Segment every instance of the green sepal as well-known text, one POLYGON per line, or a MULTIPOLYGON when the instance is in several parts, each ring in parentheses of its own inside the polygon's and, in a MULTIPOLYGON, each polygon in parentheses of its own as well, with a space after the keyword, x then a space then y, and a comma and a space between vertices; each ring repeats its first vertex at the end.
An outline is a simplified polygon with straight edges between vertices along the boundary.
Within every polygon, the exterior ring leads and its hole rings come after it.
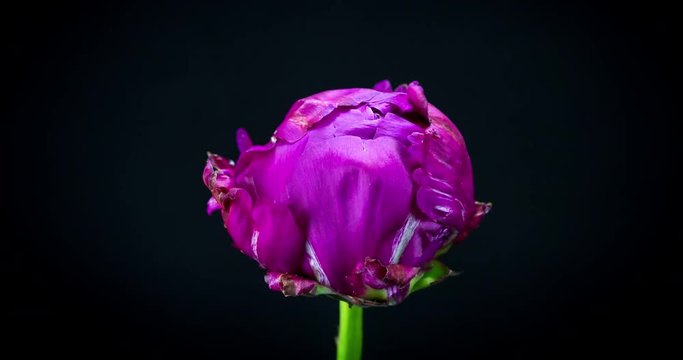
POLYGON ((423 289, 440 282, 451 276, 455 276, 460 274, 460 272, 455 272, 438 260, 432 260, 426 268, 426 270, 413 278, 410 283, 410 294, 423 289))

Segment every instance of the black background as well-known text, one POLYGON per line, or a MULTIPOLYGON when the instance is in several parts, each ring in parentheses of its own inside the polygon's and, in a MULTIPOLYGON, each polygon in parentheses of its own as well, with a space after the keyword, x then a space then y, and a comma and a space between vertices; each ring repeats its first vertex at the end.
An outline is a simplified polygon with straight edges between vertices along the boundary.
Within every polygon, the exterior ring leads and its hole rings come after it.
POLYGON ((233 248, 218 216, 207 217, 203 209, 209 196, 200 179, 207 149, 236 158, 235 129, 245 126, 256 143, 265 143, 294 100, 329 88, 368 87, 386 77, 396 84, 419 79, 429 99, 454 121, 466 138, 473 163, 478 200, 494 202, 494 208, 480 229, 443 259, 464 274, 409 298, 398 307, 366 310, 365 353, 367 359, 443 356, 450 358, 541 358, 633 354, 657 357, 668 352, 680 333, 681 273, 673 244, 681 239, 680 225, 668 220, 681 196, 671 173, 679 167, 676 130, 669 126, 680 116, 677 93, 680 65, 674 10, 651 2, 637 6, 597 4, 389 3, 336 3, 167 4, 52 5, 26 4, 23 8, 3 10, 3 49, 6 53, 2 128, 5 238, 2 265, 5 277, 3 319, 9 351, 95 358, 110 355, 157 358, 260 358, 333 358, 338 305, 328 298, 287 298, 266 289, 259 267, 233 248))

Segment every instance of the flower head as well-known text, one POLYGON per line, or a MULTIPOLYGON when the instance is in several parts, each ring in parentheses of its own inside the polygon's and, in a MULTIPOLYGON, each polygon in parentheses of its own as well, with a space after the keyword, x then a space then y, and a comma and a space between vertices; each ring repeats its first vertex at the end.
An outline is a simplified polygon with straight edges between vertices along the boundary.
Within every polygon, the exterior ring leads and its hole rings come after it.
POLYGON ((253 145, 245 130, 237 130, 237 142, 240 154, 236 163, 210 153, 203 175, 204 182, 212 194, 207 207, 209 213, 220 209, 225 225, 237 248, 258 262, 267 272, 266 281, 271 289, 281 291, 287 296, 329 294, 362 306, 391 305, 401 302, 409 294, 453 273, 434 259, 451 245, 464 239, 490 209, 490 204, 475 202, 470 159, 462 136, 450 120, 426 100, 423 89, 417 82, 398 86, 394 91, 386 80, 375 85, 374 89, 357 88, 325 91, 297 101, 266 145, 253 145))

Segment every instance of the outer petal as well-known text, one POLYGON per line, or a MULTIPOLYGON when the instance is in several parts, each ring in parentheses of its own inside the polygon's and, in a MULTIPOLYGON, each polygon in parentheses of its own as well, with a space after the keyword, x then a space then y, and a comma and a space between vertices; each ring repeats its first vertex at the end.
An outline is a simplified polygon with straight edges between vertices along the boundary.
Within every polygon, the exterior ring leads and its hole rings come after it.
POLYGON ((457 242, 464 240, 469 234, 469 233, 477 228, 485 215, 491 210, 493 204, 489 203, 475 202, 475 210, 473 214, 470 218, 464 230, 458 234, 454 241, 457 242))
POLYGON ((229 161, 216 154, 208 153, 208 157, 206 165, 203 171, 203 180, 205 184, 210 190, 215 201, 215 203, 209 203, 207 209, 209 213, 217 208, 216 205, 227 209, 227 203, 229 200, 228 192, 233 185, 234 175, 234 165, 229 161))
POLYGON ((236 140, 239 152, 243 153, 253 146, 252 140, 250 138, 246 130, 242 128, 238 128, 236 136, 236 140))
POLYGON ((390 81, 385 79, 377 83, 373 86, 373 89, 383 92, 392 92, 392 89, 390 81))
POLYGON ((271 290, 280 291, 286 296, 312 296, 332 293, 331 290, 321 285, 315 281, 295 275, 271 271, 266 274, 265 280, 271 290))
POLYGON ((419 273, 421 269, 417 267, 410 267, 398 264, 390 264, 386 265, 376 259, 366 258, 364 262, 357 265, 355 274, 351 277, 351 281, 356 284, 360 282, 366 287, 366 292, 363 297, 370 298, 376 301, 381 300, 386 305, 393 305, 399 303, 405 299, 409 292, 411 280, 419 273), (378 298, 377 294, 381 294, 378 298))
POLYGON ((416 112, 425 118, 429 118, 428 111, 428 103, 424 93, 423 89, 418 82, 414 81, 407 86, 406 91, 410 102, 414 107, 414 111, 416 112))
POLYGON ((400 259, 400 263, 408 266, 419 267, 424 266, 437 256, 437 253, 453 239, 458 234, 457 230, 430 220, 422 219, 416 229, 400 259))
POLYGON ((352 294, 353 290, 347 282, 346 277, 352 274, 357 264, 362 263, 367 256, 380 259, 384 263, 388 263, 393 240, 397 232, 403 225, 410 208, 412 183, 401 156, 402 146, 393 138, 383 137, 372 140, 365 140, 352 136, 342 136, 309 147, 302 155, 300 163, 288 188, 292 203, 301 218, 308 219, 307 236, 310 243, 309 256, 315 263, 312 268, 319 267, 329 283, 325 283, 319 276, 317 280, 342 293, 352 294))
POLYGON ((256 258, 262 266, 272 271, 285 272, 295 272, 299 270, 304 251, 305 239, 302 232, 297 224, 293 215, 287 206, 265 202, 256 206, 253 211, 254 228, 251 239, 251 246, 256 258))
POLYGON ((363 265, 360 270, 364 283, 369 286, 376 289, 383 289, 392 286, 404 287, 404 286, 408 285, 412 278, 419 273, 419 268, 415 267, 409 267, 398 264, 393 264, 385 265, 376 259, 366 258, 363 265))
POLYGON ((235 185, 248 191, 256 202, 265 202, 286 203, 288 196, 285 190, 285 185, 291 181, 292 174, 306 145, 307 141, 303 141, 292 144, 281 142, 272 142, 264 146, 254 146, 241 155, 237 162, 235 169, 235 185))
POLYGON ((228 189, 231 184, 232 178, 234 174, 234 166, 230 161, 216 154, 208 153, 208 157, 206 165, 203 171, 203 180, 206 186, 213 192, 219 189, 228 189))
POLYGON ((412 144, 409 149, 412 155, 422 164, 420 169, 415 170, 413 178, 418 186, 417 199, 418 208, 430 219, 462 231, 474 211, 474 202, 471 163, 461 135, 452 123, 430 104, 429 109, 431 125, 424 134, 413 134, 409 139, 412 144))
POLYGON ((286 184, 291 181, 291 176, 306 145, 306 140, 292 144, 272 141, 264 146, 252 146, 243 152, 236 165, 233 186, 246 194, 239 194, 241 203, 230 205, 230 215, 227 219, 228 228, 238 248, 259 262, 261 266, 273 271, 288 272, 300 272, 305 240, 296 219, 287 205, 289 196, 286 190, 286 184))
POLYGON ((217 210, 221 209, 222 207, 214 197, 211 197, 208 201, 206 210, 208 215, 210 215, 217 210))
POLYGON ((235 246, 241 251, 250 257, 255 258, 255 254, 251 245, 251 241, 253 233, 253 223, 251 214, 253 205, 252 198, 246 190, 238 188, 232 188, 229 193, 231 200, 229 209, 222 212, 224 223, 229 233, 233 239, 235 246))

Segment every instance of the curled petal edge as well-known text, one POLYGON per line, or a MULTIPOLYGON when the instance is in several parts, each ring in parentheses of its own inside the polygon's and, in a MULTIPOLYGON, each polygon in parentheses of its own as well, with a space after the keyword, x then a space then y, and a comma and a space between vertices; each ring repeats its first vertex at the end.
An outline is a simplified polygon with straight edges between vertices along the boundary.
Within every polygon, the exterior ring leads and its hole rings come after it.
POLYGON ((475 208, 474 212, 467 223, 465 229, 457 235, 453 241, 456 243, 461 241, 465 239, 472 231, 478 228, 485 215, 489 213, 493 206, 491 202, 486 203, 477 201, 475 203, 475 208))
POLYGON ((475 204, 475 210, 473 214, 466 225, 465 229, 461 232, 458 232, 453 236, 448 239, 436 253, 435 257, 438 257, 448 252, 451 247, 454 243, 458 243, 462 241, 468 237, 470 233, 478 227, 486 214, 492 209, 492 203, 485 203, 476 201, 475 204))
POLYGON ((209 152, 207 155, 207 161, 203 173, 203 179, 204 183, 211 192, 213 201, 210 199, 207 205, 207 212, 209 215, 220 208, 227 209, 227 205, 229 201, 229 191, 233 185, 234 177, 234 164, 233 162, 218 155, 209 152))

